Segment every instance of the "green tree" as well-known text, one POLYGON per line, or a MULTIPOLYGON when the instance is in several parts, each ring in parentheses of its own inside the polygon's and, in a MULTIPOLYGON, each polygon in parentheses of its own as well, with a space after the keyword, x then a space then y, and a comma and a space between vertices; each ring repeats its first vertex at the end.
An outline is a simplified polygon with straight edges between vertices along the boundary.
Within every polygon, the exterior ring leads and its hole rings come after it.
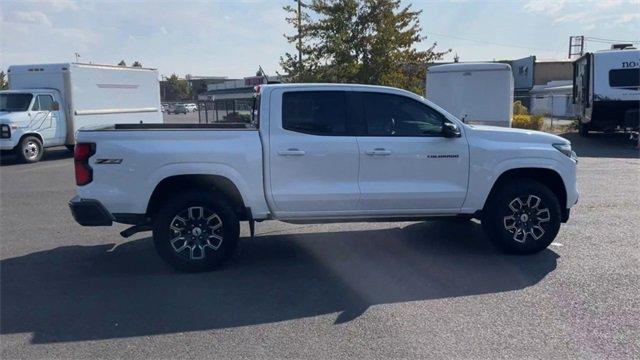
POLYGON ((141 62, 137 61, 134 61, 133 65, 132 63, 132 67, 137 67, 141 68, 142 66, 141 62))
POLYGON ((0 90, 3 90, 8 89, 8 83, 5 72, 4 71, 0 71, 0 90))
POLYGON ((121 66, 125 66, 125 67, 127 66, 125 61, 123 60, 122 60, 116 65, 121 66))
POLYGON ((165 97, 163 100, 173 101, 180 100, 186 100, 191 99, 191 88, 190 90, 187 80, 179 79, 176 74, 173 74, 169 77, 168 77, 164 83, 164 91, 163 93, 165 97))
POLYGON ((331 82, 376 84, 398 87, 423 94, 426 63, 440 59, 451 50, 439 52, 435 50, 436 43, 421 51, 416 47, 425 39, 419 21, 420 10, 416 11, 409 5, 403 7, 400 0, 314 0, 304 6, 304 11, 301 15, 299 29, 297 9, 287 5, 283 9, 289 14, 285 19, 297 29, 296 34, 284 36, 302 52, 302 60, 295 54, 286 53, 280 60, 280 64, 290 81, 299 82, 331 82))

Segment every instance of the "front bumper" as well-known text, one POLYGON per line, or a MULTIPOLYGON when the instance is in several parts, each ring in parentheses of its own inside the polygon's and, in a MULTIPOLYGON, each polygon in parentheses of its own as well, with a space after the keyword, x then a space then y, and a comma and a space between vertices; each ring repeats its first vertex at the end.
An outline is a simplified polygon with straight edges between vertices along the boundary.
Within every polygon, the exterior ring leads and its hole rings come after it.
POLYGON ((13 150, 16 146, 17 144, 15 138, 15 137, 11 138, 4 138, 0 139, 0 150, 5 151, 13 150))
POLYGON ((69 201, 70 211, 75 220, 81 225, 86 226, 111 226, 114 220, 112 215, 108 211, 98 200, 90 199, 83 199, 78 196, 76 196, 69 201))

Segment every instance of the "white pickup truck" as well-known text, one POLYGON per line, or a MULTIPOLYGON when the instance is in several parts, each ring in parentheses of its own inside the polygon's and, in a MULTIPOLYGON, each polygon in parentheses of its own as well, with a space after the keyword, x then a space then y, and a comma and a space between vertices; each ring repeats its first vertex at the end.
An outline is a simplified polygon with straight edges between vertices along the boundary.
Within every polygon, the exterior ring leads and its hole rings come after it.
POLYGON ((254 222, 275 219, 287 222, 405 221, 447 216, 478 218, 492 239, 508 252, 526 254, 542 251, 552 242, 578 198, 576 186, 576 156, 567 140, 547 133, 492 127, 467 125, 429 101, 412 93, 388 87, 332 84, 278 84, 263 86, 256 97, 252 121, 248 124, 127 124, 104 128, 79 130, 76 135, 75 162, 77 194, 69 203, 75 221, 86 226, 108 226, 115 222, 135 225, 121 233, 127 237, 139 231, 152 230, 156 248, 163 259, 178 269, 189 271, 204 271, 216 268, 232 254, 239 238, 239 221, 248 221, 253 236, 254 222))

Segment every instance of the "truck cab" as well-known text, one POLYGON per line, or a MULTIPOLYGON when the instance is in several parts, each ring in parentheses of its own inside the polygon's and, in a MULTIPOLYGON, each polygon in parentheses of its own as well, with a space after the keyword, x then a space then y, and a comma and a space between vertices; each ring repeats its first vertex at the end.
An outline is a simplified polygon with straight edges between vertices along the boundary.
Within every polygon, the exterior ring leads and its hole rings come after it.
POLYGON ((14 151, 24 162, 33 162, 39 160, 42 155, 42 148, 47 147, 64 145, 66 136, 66 115, 62 109, 63 100, 58 90, 52 89, 23 89, 15 90, 0 91, 0 151, 14 151))

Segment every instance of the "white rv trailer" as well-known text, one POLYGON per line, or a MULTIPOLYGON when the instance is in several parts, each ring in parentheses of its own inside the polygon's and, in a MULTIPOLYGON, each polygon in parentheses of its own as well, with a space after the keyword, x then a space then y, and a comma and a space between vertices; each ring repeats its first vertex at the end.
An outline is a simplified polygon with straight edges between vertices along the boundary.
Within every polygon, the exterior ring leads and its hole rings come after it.
POLYGON ((497 63, 458 63, 452 64, 439 65, 428 68, 426 82, 426 98, 440 106, 450 113, 467 123, 510 127, 513 113, 514 83, 511 67, 507 64, 497 63))
POLYGON ((580 135, 587 136, 589 131, 610 131, 618 129, 637 129, 640 119, 638 112, 640 101, 640 50, 632 48, 600 51, 592 53, 588 53, 574 61, 573 90, 573 100, 576 105, 578 115, 580 119, 580 135))
POLYGON ((0 151, 14 151, 24 162, 36 162, 41 158, 44 148, 64 145, 72 150, 74 143, 74 133, 78 128, 127 123, 163 123, 160 103, 159 78, 157 70, 151 69, 75 63, 55 64, 16 65, 9 67, 8 72, 10 90, 0 91, 0 151))

